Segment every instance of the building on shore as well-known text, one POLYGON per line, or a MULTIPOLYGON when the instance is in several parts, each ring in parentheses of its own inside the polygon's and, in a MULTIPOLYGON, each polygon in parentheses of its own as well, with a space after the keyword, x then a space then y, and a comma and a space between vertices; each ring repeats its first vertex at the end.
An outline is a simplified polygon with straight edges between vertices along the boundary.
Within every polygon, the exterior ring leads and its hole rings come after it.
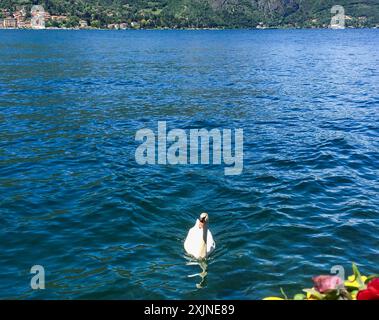
POLYGON ((128 26, 127 23, 123 22, 125 23, 121 23, 119 24, 119 28, 123 30, 127 29, 128 26))
POLYGON ((139 29, 140 28, 140 24, 138 22, 132 21, 130 24, 132 28, 139 29))
POLYGON ((25 18, 27 14, 26 15, 26 11, 24 7, 20 7, 22 8, 18 8, 16 9, 18 10, 14 11, 13 16, 16 20, 23 19, 25 18))
POLYGON ((80 20, 79 23, 79 28, 84 29, 88 28, 88 24, 86 20, 80 20))
POLYGON ((120 29, 120 25, 118 24, 108 24, 107 27, 109 29, 116 29, 116 30, 120 29))
POLYGON ((31 21, 30 19, 28 20, 18 21, 17 23, 17 27, 19 28, 26 29, 30 29, 31 27, 31 21))
POLYGON ((26 20, 27 15, 26 11, 24 7, 18 7, 15 12, 14 10, 13 16, 15 20, 16 18, 17 24, 17 28, 25 28, 28 24, 26 20))
POLYGON ((67 20, 68 18, 67 16, 61 15, 52 15, 50 16, 51 20, 59 22, 63 22, 67 20))
POLYGON ((17 21, 16 19, 11 17, 8 17, 3 20, 3 24, 4 28, 17 28, 17 21))
POLYGON ((51 16, 49 12, 45 11, 44 16, 45 22, 51 19, 51 16))

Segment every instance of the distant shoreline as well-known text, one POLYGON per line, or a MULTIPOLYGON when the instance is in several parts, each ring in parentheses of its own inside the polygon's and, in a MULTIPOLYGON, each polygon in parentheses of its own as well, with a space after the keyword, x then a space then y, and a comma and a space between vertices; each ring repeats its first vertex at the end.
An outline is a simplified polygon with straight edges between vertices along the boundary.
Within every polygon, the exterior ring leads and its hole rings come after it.
POLYGON ((351 29, 349 30, 357 29, 361 30, 368 29, 372 30, 379 29, 379 27, 353 27, 339 28, 311 27, 313 28, 305 27, 270 27, 254 28, 256 27, 246 28, 244 27, 238 28, 179 28, 133 28, 120 29, 98 28, 53 28, 50 27, 41 29, 25 28, 0 28, 0 31, 5 30, 32 30, 36 31, 47 30, 51 31, 52 30, 75 31, 154 31, 158 30, 161 31, 165 30, 172 31, 176 30, 187 31, 210 31, 233 30, 342 30, 351 29))

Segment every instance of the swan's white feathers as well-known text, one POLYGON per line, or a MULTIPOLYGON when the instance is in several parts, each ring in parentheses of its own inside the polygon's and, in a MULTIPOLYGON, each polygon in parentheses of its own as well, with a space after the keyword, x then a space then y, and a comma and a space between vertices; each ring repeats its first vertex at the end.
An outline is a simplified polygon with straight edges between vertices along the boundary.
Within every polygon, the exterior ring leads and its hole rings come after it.
POLYGON ((206 258, 215 248, 215 243, 211 232, 208 228, 207 233, 207 240, 206 257, 202 256, 201 250, 204 243, 203 236, 203 229, 199 227, 200 221, 197 219, 195 224, 189 231, 186 239, 184 243, 184 247, 187 253, 198 259, 206 258))

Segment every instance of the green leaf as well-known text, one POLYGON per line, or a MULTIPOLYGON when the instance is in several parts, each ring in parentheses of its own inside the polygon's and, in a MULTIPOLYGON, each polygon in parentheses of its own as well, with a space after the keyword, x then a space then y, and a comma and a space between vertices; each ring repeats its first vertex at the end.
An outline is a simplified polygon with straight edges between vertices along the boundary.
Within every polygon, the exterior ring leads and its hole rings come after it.
POLYGON ((353 300, 351 293, 346 289, 342 289, 341 292, 341 296, 344 297, 345 300, 353 300))
POLYGON ((338 300, 340 296, 340 294, 339 290, 330 290, 330 291, 326 293, 324 299, 327 300, 338 300))
POLYGON ((376 274, 368 276, 365 282, 365 284, 366 284, 375 278, 379 278, 379 274, 376 274))
POLYGON ((307 297, 303 294, 295 294, 293 299, 296 300, 305 300, 306 298, 307 297))
POLYGON ((363 281, 359 270, 356 264, 354 263, 352 263, 352 268, 355 278, 355 279, 358 283, 360 291, 361 290, 366 288, 366 286, 363 281))
POLYGON ((287 299, 288 301, 288 297, 285 293, 283 289, 284 288, 280 288, 280 290, 282 294, 286 301, 287 299))
POLYGON ((320 300, 323 300, 325 297, 325 295, 312 288, 313 289, 303 289, 304 292, 308 293, 312 296, 320 300))
POLYGON ((355 280, 359 279, 357 278, 359 277, 360 279, 361 275, 360 272, 356 264, 353 261, 352 265, 352 269, 355 277, 354 281, 355 280))

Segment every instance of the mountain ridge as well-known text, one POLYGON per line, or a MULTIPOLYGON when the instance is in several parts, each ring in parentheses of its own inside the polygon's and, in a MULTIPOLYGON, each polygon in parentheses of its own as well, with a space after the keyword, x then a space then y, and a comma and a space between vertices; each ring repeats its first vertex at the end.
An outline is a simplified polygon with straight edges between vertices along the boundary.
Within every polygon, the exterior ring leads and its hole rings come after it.
MULTIPOLYGON (((49 27, 79 27, 108 28, 124 26, 130 28, 269 28, 325 28, 329 26, 332 15, 331 9, 336 3, 330 0, 179 0, 157 0, 153 1, 141 0, 48 0, 38 1, 16 0, 2 0, 0 4, 0 18, 14 15, 21 8, 25 8, 28 12, 33 5, 42 5, 50 15, 45 24, 49 27)), ((346 27, 379 27, 379 0, 339 0, 338 5, 343 5, 345 12, 346 27)))

